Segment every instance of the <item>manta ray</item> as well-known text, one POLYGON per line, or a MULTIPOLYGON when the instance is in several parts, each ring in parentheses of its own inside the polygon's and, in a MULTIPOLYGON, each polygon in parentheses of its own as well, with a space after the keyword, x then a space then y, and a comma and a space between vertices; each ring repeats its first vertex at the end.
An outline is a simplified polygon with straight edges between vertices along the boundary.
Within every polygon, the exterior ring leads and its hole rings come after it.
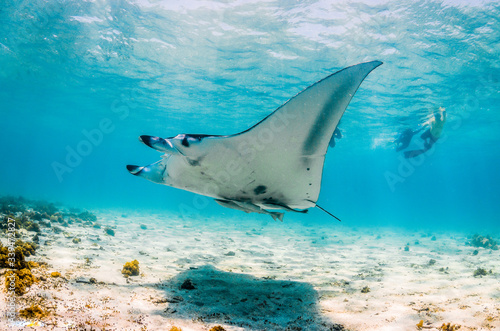
POLYGON ((383 62, 373 61, 351 66, 332 74, 308 87, 293 97, 262 120, 245 131, 231 135, 179 134, 173 137, 165 138, 143 135, 139 138, 142 143, 164 154, 161 160, 146 166, 127 165, 128 172, 153 182, 185 190, 213 198, 222 206, 243 211, 270 215, 275 220, 283 220, 283 210, 304 213, 310 208, 317 207, 328 213, 317 204, 320 191, 325 157, 336 128, 350 101, 366 76, 383 62))

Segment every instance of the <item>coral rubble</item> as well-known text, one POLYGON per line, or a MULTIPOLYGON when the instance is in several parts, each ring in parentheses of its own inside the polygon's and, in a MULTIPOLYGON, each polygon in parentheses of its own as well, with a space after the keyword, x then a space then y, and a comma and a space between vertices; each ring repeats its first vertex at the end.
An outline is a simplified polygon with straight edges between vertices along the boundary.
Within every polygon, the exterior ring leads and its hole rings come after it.
POLYGON ((482 235, 474 234, 472 238, 468 243, 468 245, 475 247, 480 247, 494 250, 498 250, 499 249, 497 241, 495 240, 490 236, 489 235, 485 236, 480 236, 482 235))
POLYGON ((139 274, 139 262, 136 260, 134 260, 130 262, 126 262, 124 266, 123 265, 122 273, 125 277, 134 276, 140 275, 139 274))

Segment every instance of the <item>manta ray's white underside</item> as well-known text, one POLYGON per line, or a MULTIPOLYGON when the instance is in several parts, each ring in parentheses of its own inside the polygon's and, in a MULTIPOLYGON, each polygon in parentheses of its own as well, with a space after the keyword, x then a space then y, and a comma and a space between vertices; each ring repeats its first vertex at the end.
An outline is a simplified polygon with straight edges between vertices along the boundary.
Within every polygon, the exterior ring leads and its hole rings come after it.
POLYGON ((348 67, 329 76, 305 89, 248 130, 233 135, 223 136, 212 135, 182 134, 166 139, 148 136, 141 136, 141 141, 152 148, 165 153, 161 160, 146 167, 126 166, 131 173, 154 182, 174 187, 215 198, 217 202, 223 206, 249 212, 270 214, 275 219, 282 219, 283 214, 271 211, 277 209, 304 212, 307 208, 315 207, 320 191, 324 160, 329 143, 342 115, 359 86, 367 75, 382 63, 377 60, 348 67))

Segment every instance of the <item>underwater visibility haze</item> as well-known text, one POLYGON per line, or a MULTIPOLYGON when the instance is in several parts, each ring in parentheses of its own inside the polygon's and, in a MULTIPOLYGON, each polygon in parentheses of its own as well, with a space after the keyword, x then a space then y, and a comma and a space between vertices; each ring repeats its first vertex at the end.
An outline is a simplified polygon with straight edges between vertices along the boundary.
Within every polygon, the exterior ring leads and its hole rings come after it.
MULTIPOLYGON (((346 2, 314 1, 295 4, 243 1, 232 4, 220 2, 76 1, 7 2, 1 12, 3 38, 1 42, 2 143, 1 193, 60 201, 88 207, 177 208, 179 202, 193 199, 190 194, 146 184, 129 177, 123 165, 151 163, 155 157, 137 143, 137 137, 144 134, 166 137, 187 133, 228 135, 243 131, 261 120, 298 92, 335 71, 362 62, 378 60, 386 63, 365 81, 349 106, 339 127, 343 137, 327 155, 320 201, 327 208, 352 223, 427 224, 478 225, 489 226, 497 224, 499 174, 495 169, 499 160, 498 105, 498 2, 451 2, 430 1, 395 3, 388 1, 346 2), (426 120, 440 106, 447 108, 448 116, 443 138, 423 160, 408 164, 395 153, 392 143, 405 128, 414 128, 426 120)), ((211 202, 206 212, 213 215, 225 211, 211 202)))
MULTIPOLYGON (((233 303, 223 300, 217 309, 209 305, 209 292, 198 293, 199 301, 175 293, 180 310, 167 307, 149 324, 161 323, 165 313, 187 329, 200 327, 176 316, 190 316, 199 308, 200 323, 219 322, 248 328, 278 330, 327 317, 339 327, 357 330, 382 328, 387 324, 399 329, 416 329, 421 318, 429 326, 452 321, 460 313, 448 315, 428 302, 417 308, 405 300, 408 319, 379 315, 380 320, 367 320, 351 294, 378 297, 391 294, 377 292, 376 282, 391 274, 383 283, 420 284, 425 290, 410 288, 407 293, 424 293, 441 277, 471 276, 459 286, 468 287, 469 278, 486 280, 469 297, 484 291, 489 311, 459 323, 466 327, 499 328, 499 258, 495 238, 500 237, 500 61, 500 2, 481 0, 388 1, 384 0, 338 1, 321 0, 299 1, 238 0, 234 1, 159 1, 149 0, 91 1, 53 0, 19 1, 5 0, 0 9, 0 154, 0 195, 52 202, 58 209, 73 208, 95 212, 97 220, 84 213, 54 215, 51 221, 79 220, 101 234, 83 234, 82 229, 66 230, 47 236, 46 254, 54 253, 52 264, 64 273, 70 262, 55 247, 65 247, 63 239, 85 238, 72 243, 76 261, 88 258, 96 265, 116 258, 114 269, 100 268, 103 285, 124 281, 120 270, 124 263, 138 258, 140 267, 152 259, 142 278, 152 282, 171 277, 166 287, 189 287, 188 278, 198 292, 211 276, 228 285, 222 289, 239 300, 235 312, 222 309, 233 303), (221 136, 237 137, 276 111, 292 107, 298 111, 304 105, 320 114, 277 132, 275 149, 264 163, 242 158, 221 136), (248 165, 246 182, 257 180, 251 190, 263 199, 205 194, 218 200, 199 195, 207 174, 193 171, 203 159, 188 153, 199 146, 210 155, 213 174, 231 158, 248 165), (292 298, 301 291, 317 299, 299 304, 305 320, 299 321, 292 308, 282 316, 277 303, 266 318, 252 323, 251 315, 265 315, 264 306, 247 306, 251 300, 227 289, 239 284, 244 288, 262 287, 255 297, 293 286, 279 281, 291 280, 298 290, 280 294, 292 298), (334 73, 361 64, 372 63, 353 88, 330 98, 329 89, 315 95, 316 106, 300 92, 312 85, 318 87, 334 73), (153 184, 130 175, 126 165, 144 166, 157 161, 161 154, 141 144, 140 138, 146 145, 173 155, 162 159, 176 175, 174 187, 153 184), (312 199, 307 191, 310 178, 292 168, 303 161, 307 141, 319 144, 328 150, 315 160, 312 199), (108 250, 98 257, 76 252, 87 242, 90 250, 96 245, 108 250), (429 285, 406 277, 412 272, 429 275, 429 285), (330 122, 325 109, 336 109, 339 97, 346 97, 338 111, 330 122), (410 133, 406 152, 397 150, 404 132, 410 133), (267 196, 269 188, 279 188, 289 199, 267 196), (137 258, 134 246, 155 244, 137 258), (315 207, 316 203, 340 219, 341 223, 315 207), (222 258, 210 250, 224 245, 222 258), (403 273, 387 261, 405 264, 403 273), (362 270, 354 270, 357 263, 371 265, 362 270), (443 253, 451 264, 439 265, 443 253), (486 243, 479 249, 473 244, 484 239, 486 243), (303 264, 324 259, 325 264, 303 264), (478 255, 482 263, 467 260, 478 255), (190 166, 179 172, 180 162, 190 166), (485 274, 472 274, 484 266, 485 274), (159 266, 175 263, 175 269, 159 266), (108 255, 117 250, 124 256, 108 255), (309 208, 307 213, 290 212, 309 208)), ((472 316, 475 311, 449 306, 442 311, 457 311, 472 316)), ((88 270, 72 271, 75 275, 92 277, 88 270)), ((444 297, 461 297, 463 293, 439 293, 444 297)), ((137 176, 144 168, 127 167, 137 176)), ((319 322, 310 330, 327 328, 319 322)), ((233 194, 239 179, 226 192, 233 194)))

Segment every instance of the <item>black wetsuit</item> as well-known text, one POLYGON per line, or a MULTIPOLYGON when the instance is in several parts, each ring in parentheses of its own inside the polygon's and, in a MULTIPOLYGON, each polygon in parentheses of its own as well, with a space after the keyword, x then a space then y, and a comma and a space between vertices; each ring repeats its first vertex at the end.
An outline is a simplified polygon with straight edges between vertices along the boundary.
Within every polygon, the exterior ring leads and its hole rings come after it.
POLYGON ((424 145, 425 149, 426 150, 430 149, 435 142, 437 142, 438 139, 433 136, 429 127, 421 136, 421 137, 424 141, 424 145))
POLYGON ((336 145, 335 138, 340 139, 342 138, 342 135, 340 131, 337 126, 337 128, 335 130, 329 143, 329 145, 332 149, 336 145))
POLYGON ((446 120, 446 112, 440 108, 440 110, 442 113, 439 117, 437 113, 434 116, 434 120, 428 124, 428 129, 424 131, 424 133, 420 136, 424 143, 424 147, 423 149, 408 151, 404 152, 405 158, 412 158, 420 155, 424 153, 430 149, 438 140, 442 130, 444 124, 446 120), (438 137, 434 136, 431 130, 435 128, 435 131, 438 135, 438 137))
POLYGON ((433 136, 429 128, 421 135, 421 137, 424 142, 424 149, 410 151, 406 151, 404 154, 405 158, 412 158, 424 153, 429 150, 438 139, 433 136))
POLYGON ((396 147, 396 152, 398 152, 402 150, 407 148, 411 142, 412 138, 416 134, 423 129, 422 128, 415 131, 411 130, 413 129, 408 128, 403 132, 401 134, 395 142, 395 143, 400 145, 396 147))

